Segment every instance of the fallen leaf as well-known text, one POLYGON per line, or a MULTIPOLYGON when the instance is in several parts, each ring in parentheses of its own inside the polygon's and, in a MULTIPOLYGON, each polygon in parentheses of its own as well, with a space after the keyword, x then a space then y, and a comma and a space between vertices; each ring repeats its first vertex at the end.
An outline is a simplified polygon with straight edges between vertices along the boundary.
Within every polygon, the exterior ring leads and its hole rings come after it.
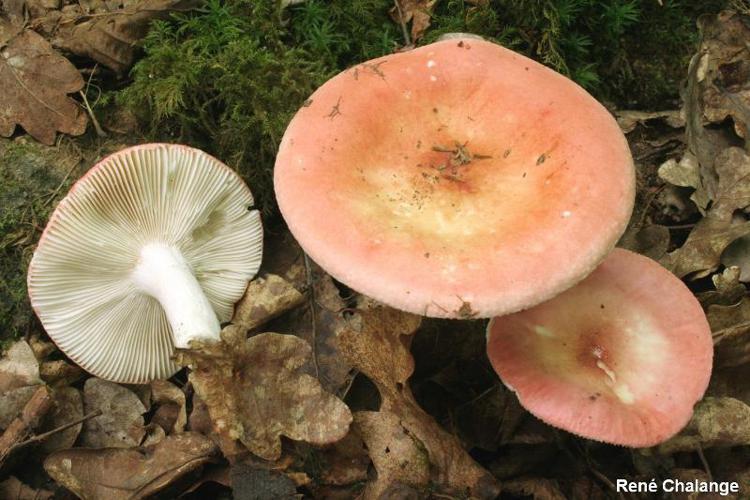
POLYGON ((304 297, 294 286, 279 276, 272 274, 267 274, 250 282, 244 295, 236 305, 234 314, 231 322, 247 330, 252 330, 264 324, 287 311, 296 307, 303 303, 304 297))
POLYGON ((232 491, 234 500, 256 500, 279 499, 293 499, 298 497, 295 483, 282 473, 267 469, 252 467, 248 465, 241 464, 232 467, 230 474, 232 491))
MULTIPOLYGON (((38 432, 40 434, 66 425, 83 417, 83 399, 79 390, 72 387, 63 387, 54 390, 52 394, 54 403, 54 407, 45 418, 38 432)), ((75 443, 84 424, 80 423, 53 434, 47 438, 40 444, 39 449, 42 454, 48 454, 60 450, 71 448, 75 443)))
POLYGON ((189 364, 192 369, 190 379, 197 393, 206 404, 216 429, 241 442, 253 453, 267 460, 277 460, 281 455, 281 436, 320 445, 332 443, 344 437, 348 431, 352 416, 346 405, 331 394, 324 391, 316 378, 302 372, 301 368, 311 355, 311 348, 305 341, 294 336, 274 333, 263 333, 244 340, 228 340, 226 335, 221 343, 197 345, 190 351, 181 351, 178 357, 181 364, 189 364))
POLYGON ((85 372, 79 367, 63 360, 53 360, 51 361, 43 361, 40 365, 39 369, 42 380, 52 387, 60 387, 70 385, 77 381, 85 376, 85 372))
POLYGON ((391 16, 395 22, 405 25, 411 21, 411 39, 412 43, 417 42, 423 35, 426 30, 430 25, 433 8, 437 0, 396 0, 394 6, 390 11, 391 16))
POLYGON ((145 0, 129 1, 125 0, 117 3, 115 8, 106 2, 102 2, 87 11, 73 8, 63 12, 63 18, 52 24, 46 19, 37 19, 36 24, 51 26, 52 43, 55 47, 82 57, 87 57, 123 75, 133 63, 139 42, 147 33, 150 23, 158 19, 167 19, 172 12, 187 11, 198 5, 194 0, 145 0))
POLYGON ((106 448, 111 447, 126 448, 140 445, 145 434, 143 414, 148 411, 136 394, 121 385, 98 378, 92 377, 84 383, 84 403, 85 413, 90 413, 98 409, 102 410, 102 415, 85 421, 81 436, 83 446, 94 448, 106 448))
POLYGON ((706 448, 722 446, 726 447, 733 446, 750 445, 750 406, 736 399, 727 397, 718 398, 712 397, 706 397, 696 405, 693 416, 688 424, 680 433, 657 447, 659 453, 668 454, 684 451, 694 451, 699 447, 706 448))
POLYGON ((627 134, 631 132, 640 124, 645 125, 653 121, 662 121, 671 127, 676 128, 681 128, 685 126, 685 120, 679 110, 669 110, 665 111, 649 112, 630 110, 622 110, 614 112, 618 124, 623 132, 627 134))
POLYGON ((152 392, 151 398, 153 403, 159 405, 152 419, 152 423, 158 423, 168 434, 183 432, 187 423, 186 400, 185 393, 173 384, 165 380, 155 380, 150 383, 152 392))
POLYGON ((38 386, 29 386, 15 389, 0 394, 0 430, 4 430, 17 416, 26 404, 31 399, 38 386))
POLYGON ((0 498, 18 500, 47 500, 53 498, 53 493, 50 491, 42 489, 37 490, 28 486, 13 476, 12 476, 0 483, 0 498))
MULTIPOLYGON (((366 480, 370 463, 370 459, 366 451, 365 444, 357 430, 353 428, 343 439, 320 451, 318 455, 322 464, 321 482, 330 485, 347 485, 366 480)), ((357 413, 353 418, 357 419, 357 413)))
POLYGON ((57 130, 70 135, 81 135, 86 129, 87 117, 78 104, 66 95, 82 90, 84 83, 81 75, 69 61, 57 53, 47 41, 33 31, 25 30, 8 41, 4 46, 0 43, 0 86, 3 90, 0 96, 0 108, 3 112, 0 116, 0 136, 10 137, 18 124, 38 141, 50 145, 54 143, 57 130))
POLYGON ((700 172, 700 166, 695 156, 691 152, 686 152, 678 163, 675 159, 669 159, 658 168, 658 176, 667 182, 676 186, 693 188, 695 191, 689 196, 698 208, 701 214, 705 214, 707 208, 713 198, 704 184, 700 172))
POLYGON ((391 412, 385 411, 373 412, 363 411, 355 413, 354 419, 356 427, 363 437, 374 466, 377 471, 377 479, 368 484, 364 493, 365 498, 382 498, 385 492, 395 484, 413 486, 419 491, 424 491, 429 483, 431 477, 430 472, 430 461, 428 452, 420 441, 405 429, 398 416, 391 412))
MULTIPOLYGON (((409 351, 411 336, 422 322, 420 317, 385 307, 376 307, 359 311, 348 319, 348 327, 340 333, 338 339, 342 354, 377 386, 383 400, 379 411, 385 415, 376 419, 370 416, 365 428, 358 428, 365 442, 372 441, 379 442, 386 436, 393 436, 394 421, 423 449, 429 462, 430 482, 450 492, 464 494, 470 493, 479 498, 495 498, 499 491, 494 479, 468 455, 457 438, 443 430, 416 402, 408 386, 408 380, 414 369, 414 361, 409 351)), ((376 484, 374 491, 384 491, 384 484, 376 484)), ((388 478, 385 468, 382 473, 388 478)))
POLYGON ((700 278, 720 266, 721 255, 730 243, 750 233, 750 222, 733 220, 735 210, 750 206, 750 157, 742 148, 733 147, 722 150, 715 162, 715 168, 719 177, 717 191, 713 204, 703 219, 698 222, 691 232, 683 246, 664 257, 660 262, 679 277, 694 273, 700 278))
POLYGON ((42 383, 39 372, 39 364, 30 346, 23 339, 11 345, 3 357, 0 361, 0 393, 4 393, 13 389, 40 384, 42 383))
POLYGON ((87 449, 77 448, 56 452, 48 456, 44 463, 45 470, 57 482, 82 498, 105 498, 109 500, 133 500, 148 497, 171 485, 184 475, 197 469, 213 459, 218 453, 218 448, 211 440, 199 434, 189 432, 167 437, 156 445, 125 449, 119 448, 87 449))
POLYGON ((716 367, 730 367, 750 363, 750 300, 746 297, 740 302, 733 305, 710 305, 707 309, 707 318, 712 329, 715 346, 714 362, 716 367))

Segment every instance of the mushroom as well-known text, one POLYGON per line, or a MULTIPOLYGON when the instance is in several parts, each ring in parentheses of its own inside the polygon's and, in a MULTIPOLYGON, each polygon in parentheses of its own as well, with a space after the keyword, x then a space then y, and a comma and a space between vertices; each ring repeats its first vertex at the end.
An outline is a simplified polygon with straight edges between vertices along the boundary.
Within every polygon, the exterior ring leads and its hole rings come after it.
POLYGON ((617 248, 598 268, 579 284, 549 301, 527 310, 491 320, 487 330, 487 352, 493 367, 507 386, 516 392, 521 404, 530 412, 547 423, 587 438, 633 447, 651 446, 667 439, 679 431, 690 419, 694 405, 706 390, 711 373, 713 350, 710 328, 700 305, 688 288, 676 277, 649 258, 617 248))
POLYGON ((598 102, 572 81, 525 57, 492 43, 467 37, 447 40, 367 62, 340 73, 319 88, 293 118, 282 140, 275 168, 275 188, 280 210, 294 236, 313 260, 346 285, 392 307, 427 316, 460 318, 485 317, 513 312, 547 300, 583 279, 609 253, 628 222, 634 201, 634 169, 628 146, 614 118, 598 102))
POLYGON ((31 303, 50 337, 71 359, 96 376, 117 382, 138 383, 169 376, 177 370, 170 358, 174 348, 187 348, 192 339, 219 340, 220 324, 229 320, 235 304, 260 266, 262 251, 262 226, 249 189, 235 172, 203 151, 180 145, 150 144, 127 148, 104 159, 83 176, 57 206, 40 240, 29 267, 28 287, 31 303))

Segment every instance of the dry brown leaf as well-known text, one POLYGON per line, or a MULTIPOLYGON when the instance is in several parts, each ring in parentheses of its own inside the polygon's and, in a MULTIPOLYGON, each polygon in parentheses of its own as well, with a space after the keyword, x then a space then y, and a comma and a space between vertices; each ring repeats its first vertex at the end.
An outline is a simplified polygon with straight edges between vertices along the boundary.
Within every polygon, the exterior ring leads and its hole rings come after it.
POLYGON ((355 425, 362 435, 377 473, 377 479, 368 484, 364 493, 364 498, 380 498, 394 485, 414 487, 418 491, 424 491, 430 480, 430 462, 428 453, 420 441, 410 434, 403 426, 398 416, 388 411, 371 412, 364 411, 355 413, 355 425))
POLYGON ((247 330, 252 330, 264 324, 287 311, 296 307, 303 303, 304 297, 294 286, 279 276, 272 274, 267 274, 250 282, 245 293, 235 307, 235 312, 231 322, 247 330))
POLYGON ((616 120, 622 131, 627 134, 635 129, 638 124, 645 124, 654 120, 662 121, 674 128, 680 128, 685 126, 685 120, 679 110, 672 110, 652 112, 648 112, 632 110, 619 110, 615 112, 616 120))
MULTIPOLYGON (((61 387, 52 392, 54 407, 45 418, 38 432, 41 433, 52 430, 82 418, 83 414, 83 399, 79 390, 72 387, 61 387)), ((40 445, 41 453, 46 454, 73 447, 83 426, 81 423, 50 435, 40 445)))
POLYGON ((715 348, 714 362, 716 367, 730 367, 750 363, 750 300, 746 296, 740 303, 732 305, 710 305, 707 310, 707 317, 713 333, 715 348))
POLYGON ((85 376, 85 371, 78 366, 63 360, 53 360, 51 361, 43 361, 40 365, 39 369, 42 380, 52 387, 61 387, 70 385, 77 381, 85 376))
POLYGON ((186 474, 197 469, 214 458, 218 453, 218 449, 211 440, 199 434, 189 432, 167 437, 156 445, 146 447, 123 449, 119 448, 89 449, 76 448, 53 453, 44 461, 44 468, 54 480, 82 498, 105 498, 109 500, 140 499, 156 493, 186 474))
POLYGON ((734 241, 723 251, 721 258, 721 263, 727 267, 734 266, 739 268, 740 272, 740 281, 745 282, 750 282, 750 236, 745 236, 734 241))
POLYGON ((187 423, 186 400, 185 393, 173 384, 165 380, 155 380, 150 383, 152 392, 151 398, 153 403, 160 405, 151 421, 160 425, 169 434, 183 432, 187 423))
POLYGON ((732 147, 722 151, 716 159, 714 166, 718 176, 718 185, 712 206, 704 218, 694 227, 683 246, 661 259, 663 265, 680 277, 695 273, 699 276, 703 276, 717 268, 720 264, 721 255, 730 243, 750 233, 750 222, 733 220, 735 210, 750 206, 750 157, 742 148, 732 147))
POLYGON ((26 341, 22 340, 11 345, 0 361, 0 394, 17 388, 35 385, 42 383, 39 372, 39 364, 31 348, 26 341))
POLYGON ((152 21, 165 18, 175 11, 186 11, 195 7, 197 3, 193 0, 140 0, 130 1, 124 0, 114 9, 103 1, 84 12, 80 9, 69 9, 64 12, 63 19, 56 19, 54 23, 47 19, 38 19, 37 24, 51 26, 53 33, 52 42, 54 46, 77 55, 90 58, 120 74, 124 74, 133 63, 137 48, 137 43, 145 36, 152 21))
POLYGON ((263 333, 247 339, 230 340, 224 337, 225 342, 196 346, 193 350, 180 352, 180 363, 191 365, 190 379, 197 393, 206 404, 216 429, 234 439, 241 441, 251 452, 267 460, 277 460, 281 455, 281 436, 320 445, 332 443, 344 437, 348 430, 352 417, 346 405, 331 394, 324 391, 317 379, 300 370, 311 355, 311 348, 305 341, 294 336, 274 333, 263 333))
POLYGON ((733 446, 750 445, 750 406, 736 399, 727 397, 718 398, 712 397, 706 397, 696 405, 693 416, 685 428, 677 435, 656 447, 660 453, 667 454, 684 451, 695 451, 698 447, 707 448, 721 446, 726 447, 733 446))
POLYGON ((86 130, 87 117, 77 103, 66 95, 82 90, 84 83, 81 75, 69 61, 57 53, 45 39, 32 31, 26 30, 13 37, 5 44, 0 43, 0 109, 4 109, 0 116, 0 136, 8 137, 12 135, 17 125, 23 127, 26 132, 40 142, 50 145, 54 143, 56 131, 78 136, 86 130))
POLYGON ((0 483, 0 498, 18 500, 47 500, 53 498, 53 493, 50 491, 42 489, 36 490, 23 483, 15 477, 12 476, 0 483))
MULTIPOLYGON (((370 463, 370 459, 365 448, 365 444, 353 425, 351 431, 341 440, 323 450, 319 454, 323 467, 320 479, 322 483, 330 485, 347 485, 366 480, 370 463)), ((353 418, 357 419, 357 413, 353 418)))
POLYGON ((411 39, 412 43, 417 42, 423 35, 426 30, 430 25, 431 20, 432 10, 437 0, 396 0, 396 4, 390 11, 391 16, 395 22, 406 24, 411 22, 411 39))
MULTIPOLYGON (((469 493, 479 498, 494 498, 499 492, 496 482, 489 473, 476 464, 462 447, 458 439, 441 428, 416 402, 408 386, 408 380, 414 369, 414 361, 409 350, 412 335, 422 322, 420 317, 385 307, 375 307, 367 310, 360 310, 349 319, 348 327, 339 334, 339 342, 341 351, 353 365, 372 380, 379 390, 382 400, 380 412, 394 417, 383 416, 377 419, 369 419, 367 427, 358 429, 366 442, 377 442, 393 434, 394 419, 406 434, 413 438, 425 452, 430 464, 430 481, 445 490, 462 495, 469 493)), ((388 472, 378 469, 379 475, 388 477, 388 472)), ((381 491, 384 485, 377 485, 376 491, 381 491)))
POLYGON ((137 395, 125 387, 115 383, 92 377, 85 382, 84 389, 84 407, 87 414, 100 409, 103 415, 85 421, 81 437, 81 441, 84 446, 95 448, 104 448, 111 447, 126 448, 140 445, 145 434, 143 415, 147 410, 137 395))

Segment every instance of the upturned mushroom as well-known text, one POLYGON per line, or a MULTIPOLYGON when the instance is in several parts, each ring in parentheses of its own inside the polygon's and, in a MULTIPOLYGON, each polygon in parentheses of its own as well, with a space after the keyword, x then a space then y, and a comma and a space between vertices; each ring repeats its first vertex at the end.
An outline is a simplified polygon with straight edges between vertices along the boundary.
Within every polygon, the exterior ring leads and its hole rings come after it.
POLYGON ((293 234, 310 257, 341 282, 390 306, 426 316, 459 318, 488 317, 517 311, 549 299, 583 279, 610 252, 628 222, 634 200, 634 170, 628 146, 613 117, 591 96, 567 78, 527 58, 492 43, 467 37, 447 40, 363 63, 332 78, 318 89, 293 118, 282 140, 275 168, 275 188, 280 210, 293 234))
POLYGON ((598 268, 579 284, 554 298, 531 309, 491 320, 487 332, 487 354, 494 368, 506 385, 516 393, 521 404, 530 412, 547 423, 587 438, 633 447, 651 446, 667 439, 684 427, 692 415, 693 407, 706 390, 711 373, 713 346, 710 328, 700 305, 688 288, 676 277, 649 258, 617 248, 598 268))
POLYGON ((102 160, 77 182, 53 212, 29 266, 28 287, 31 303, 50 337, 66 355, 93 374, 116 382, 137 383, 170 376, 177 368, 170 359, 174 347, 187 348, 191 340, 219 340, 220 323, 230 320, 234 305, 261 264, 263 233, 259 213, 253 206, 253 196, 237 173, 202 151, 181 145, 146 144, 125 149, 102 160))

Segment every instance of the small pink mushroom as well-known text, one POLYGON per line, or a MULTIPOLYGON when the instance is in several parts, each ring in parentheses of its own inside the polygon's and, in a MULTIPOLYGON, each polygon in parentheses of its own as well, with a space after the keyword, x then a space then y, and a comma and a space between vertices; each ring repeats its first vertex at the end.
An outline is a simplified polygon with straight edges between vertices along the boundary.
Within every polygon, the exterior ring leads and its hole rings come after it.
POLYGON ((492 320, 488 327, 487 350, 490 361, 505 384, 516 392, 521 404, 534 415, 552 425, 587 438, 633 447, 652 446, 667 439, 679 431, 690 419, 694 405, 704 394, 711 374, 713 347, 710 329, 700 304, 681 281, 654 261, 626 250, 616 249, 598 268, 579 284, 554 298, 531 309, 492 320))

